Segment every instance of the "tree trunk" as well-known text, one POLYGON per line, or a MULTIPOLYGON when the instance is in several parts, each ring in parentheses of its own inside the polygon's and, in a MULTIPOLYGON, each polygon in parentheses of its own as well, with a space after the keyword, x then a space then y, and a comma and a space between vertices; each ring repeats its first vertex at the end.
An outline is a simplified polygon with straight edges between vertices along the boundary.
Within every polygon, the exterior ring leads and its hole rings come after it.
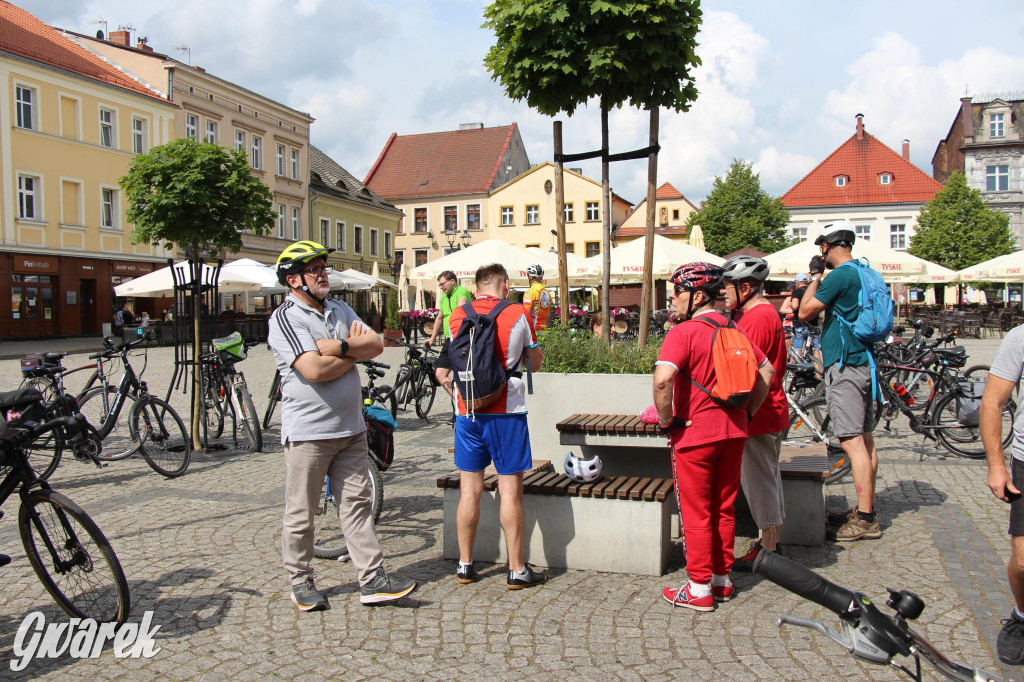
POLYGON ((567 327, 569 323, 569 307, 570 297, 567 267, 564 203, 564 189, 563 166, 560 156, 562 152, 562 121, 553 121, 553 146, 555 158, 555 178, 554 183, 556 203, 557 252, 559 265, 560 317, 562 326, 567 327))
POLYGON ((603 216, 602 261, 603 268, 600 299, 602 312, 602 337, 605 343, 611 344, 610 276, 611 224, 611 199, 608 156, 609 148, 608 105, 606 96, 602 95, 601 100, 602 166, 602 194, 604 207, 603 216))
MULTIPOLYGON (((657 151, 653 150, 649 155, 646 222, 646 241, 645 245, 639 333, 638 344, 640 348, 645 347, 647 341, 653 290, 653 253, 655 226, 657 166, 657 151)), ((649 146, 654 147, 658 144, 659 130, 659 107, 655 106, 650 109, 649 146)))

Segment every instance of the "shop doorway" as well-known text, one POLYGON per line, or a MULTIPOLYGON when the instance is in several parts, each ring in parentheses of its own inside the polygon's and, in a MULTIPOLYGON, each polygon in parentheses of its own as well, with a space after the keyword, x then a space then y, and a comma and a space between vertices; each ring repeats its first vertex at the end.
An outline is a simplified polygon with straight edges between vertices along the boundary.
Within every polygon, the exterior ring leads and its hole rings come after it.
POLYGON ((79 293, 80 327, 82 334, 94 335, 98 334, 100 330, 97 309, 96 295, 97 291, 97 280, 83 280, 80 283, 79 293))

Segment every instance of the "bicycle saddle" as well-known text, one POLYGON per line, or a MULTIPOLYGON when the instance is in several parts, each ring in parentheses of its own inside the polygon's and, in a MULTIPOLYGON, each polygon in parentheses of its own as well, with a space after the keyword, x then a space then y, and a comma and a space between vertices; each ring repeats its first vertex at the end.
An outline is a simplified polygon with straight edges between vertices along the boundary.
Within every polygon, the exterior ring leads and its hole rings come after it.
POLYGON ((787 363, 787 369, 795 373, 801 374, 808 373, 815 373, 816 369, 813 363, 787 363))

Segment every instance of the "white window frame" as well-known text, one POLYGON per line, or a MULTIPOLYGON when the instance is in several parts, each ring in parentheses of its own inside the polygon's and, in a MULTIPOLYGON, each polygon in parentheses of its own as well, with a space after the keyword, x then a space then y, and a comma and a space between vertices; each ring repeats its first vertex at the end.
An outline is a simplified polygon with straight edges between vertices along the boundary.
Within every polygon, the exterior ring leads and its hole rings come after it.
POLYGON ((284 176, 285 164, 285 160, 284 156, 285 148, 283 144, 276 144, 276 150, 275 154, 276 162, 276 176, 284 176))
POLYGON ((117 187, 100 185, 100 225, 101 229, 119 231, 120 229, 120 193, 117 187))
POLYGON ((286 206, 283 204, 278 204, 278 225, 277 236, 282 239, 286 237, 285 227, 286 215, 286 206))
POLYGON ((300 208, 292 206, 291 215, 292 239, 296 241, 301 240, 301 231, 300 208))
POLYGON ((117 111, 108 107, 100 106, 98 110, 99 140, 99 145, 111 149, 118 149, 117 120, 117 111))
POLYGON ((331 248, 330 222, 330 218, 319 217, 319 243, 326 247, 331 248))
POLYGON ((837 187, 842 187, 846 186, 847 182, 846 176, 839 175, 834 178, 836 188, 837 187))
POLYGON ((500 226, 511 226, 515 224, 514 219, 514 208, 511 206, 500 206, 500 226))
POLYGON ((378 229, 370 226, 369 231, 369 256, 374 257, 378 256, 378 229))
POLYGON ((353 255, 361 255, 364 253, 363 232, 363 226, 359 225, 354 225, 353 240, 353 255))
POLYGON ((881 185, 887 185, 891 184, 892 178, 891 174, 887 173, 882 173, 879 177, 881 185))
POLYGON ((131 121, 132 129, 132 145, 133 153, 138 154, 143 154, 147 152, 148 148, 148 119, 133 116, 131 121))
POLYGON ((600 220, 600 201, 587 201, 585 204, 586 218, 586 222, 595 222, 600 220))
POLYGON ((299 180, 299 150, 294 148, 290 150, 290 164, 291 178, 294 180, 299 180))
POLYGON ((246 140, 246 132, 243 130, 235 130, 235 148, 237 152, 244 153, 246 152, 247 145, 246 140))
POLYGON ((258 135, 252 135, 252 158, 248 160, 256 170, 263 170, 263 138, 258 135))
POLYGON ((564 205, 564 222, 569 223, 575 222, 574 219, 574 206, 573 202, 566 202, 564 205))
POLYGON ((185 137, 198 141, 198 126, 199 120, 198 115, 187 113, 185 115, 185 137))
POLYGON ((536 225, 540 223, 539 212, 539 204, 532 204, 530 205, 526 205, 525 212, 525 224, 530 225, 536 225))
POLYGON ((218 122, 208 119, 206 122, 205 141, 208 143, 212 143, 216 144, 218 141, 218 122))
POLYGON ((17 219, 42 222, 44 220, 43 213, 43 183, 42 176, 32 173, 17 172, 18 210, 17 219), (30 200, 31 212, 25 212, 26 199, 30 200), (27 179, 31 183, 25 183, 27 179), (26 187, 30 184, 31 188, 26 187))
POLYGON ((1005 136, 1005 114, 1000 112, 1001 113, 991 113, 989 121, 989 134, 990 138, 1000 138, 1005 136))
POLYGON ((1009 164, 996 164, 986 166, 986 191, 1009 191, 1009 164), (1005 182, 1005 186, 1001 187, 1001 180, 1005 182))
POLYGON ((342 253, 346 252, 346 221, 336 220, 335 223, 335 231, 337 242, 337 251, 342 253))
POLYGON ((392 243, 392 235, 390 231, 383 231, 384 256, 386 260, 391 257, 393 252, 392 243))
POLYGON ((38 101, 38 88, 27 84, 19 83, 15 83, 15 98, 16 108, 15 123, 16 127, 28 130, 39 130, 38 101), (26 93, 28 95, 27 99, 23 98, 26 93))
POLYGON ((861 224, 859 225, 855 225, 855 235, 857 240, 871 241, 872 226, 869 224, 861 224))
POLYGON ((790 227, 790 231, 791 237, 799 242, 803 242, 808 240, 809 227, 805 225, 795 225, 790 227))
POLYGON ((906 224, 890 224, 890 248, 894 250, 906 250, 907 246, 907 235, 906 224))

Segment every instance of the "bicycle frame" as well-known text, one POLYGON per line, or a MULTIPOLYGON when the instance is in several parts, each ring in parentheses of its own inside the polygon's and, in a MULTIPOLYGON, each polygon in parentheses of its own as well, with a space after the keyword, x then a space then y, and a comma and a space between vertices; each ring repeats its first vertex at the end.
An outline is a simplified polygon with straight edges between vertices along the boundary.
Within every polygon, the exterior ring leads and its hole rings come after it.
MULTIPOLYGON (((95 427, 101 438, 105 438, 112 430, 118 419, 123 408, 125 399, 129 393, 136 395, 145 392, 144 385, 138 378, 130 364, 125 362, 125 372, 119 383, 112 403, 108 403, 107 391, 102 391, 100 396, 103 402, 103 407, 106 417, 101 425, 95 427)), ((108 385, 105 377, 102 382, 103 387, 108 385)))

